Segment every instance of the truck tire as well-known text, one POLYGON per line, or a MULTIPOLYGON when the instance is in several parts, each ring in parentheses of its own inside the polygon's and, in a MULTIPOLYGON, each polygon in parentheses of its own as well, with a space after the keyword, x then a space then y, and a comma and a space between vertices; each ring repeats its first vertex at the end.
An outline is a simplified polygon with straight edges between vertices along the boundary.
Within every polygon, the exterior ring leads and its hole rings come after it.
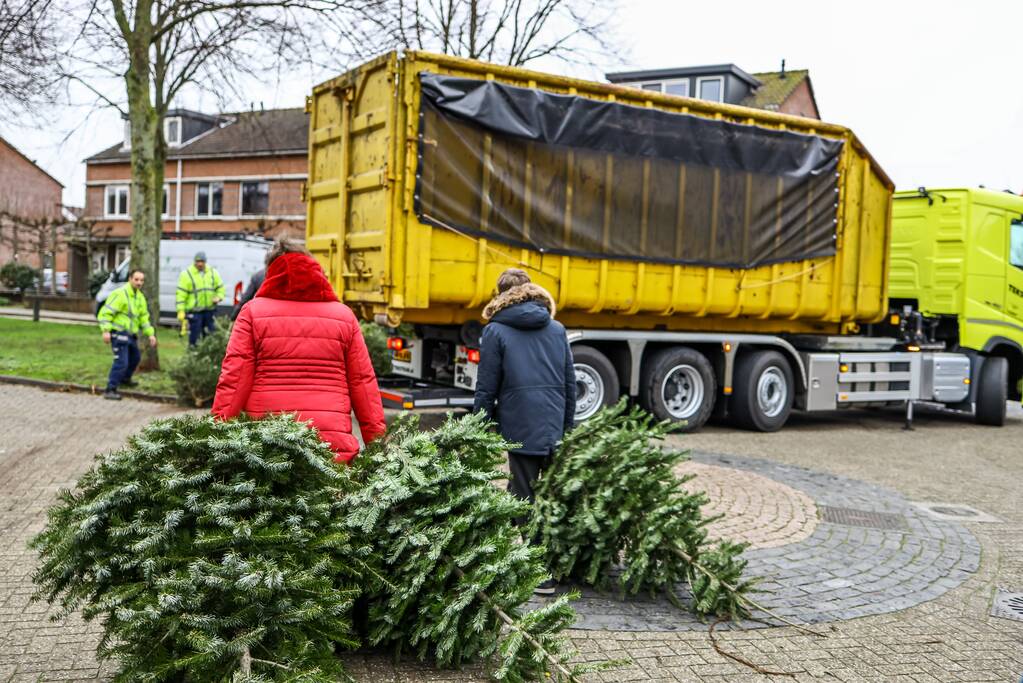
POLYGON ((580 422, 591 417, 602 408, 616 403, 619 397, 620 389, 617 373, 613 365, 604 354, 592 347, 581 345, 572 345, 572 351, 576 375, 576 408, 575 421, 580 422))
POLYGON ((980 372, 975 411, 975 420, 978 424, 994 426, 1002 426, 1005 422, 1008 385, 1008 360, 1003 357, 992 357, 985 358, 980 372))
POLYGON ((716 379, 710 363, 703 354, 689 347, 679 346, 662 350, 653 355, 644 365, 641 380, 640 403, 659 419, 685 423, 681 431, 688 432, 695 431, 704 425, 712 413, 717 393, 716 379))
POLYGON ((792 369, 786 358, 778 351, 764 350, 741 355, 737 358, 733 380, 734 391, 729 406, 729 412, 738 427, 763 432, 777 431, 785 424, 791 412, 795 391, 792 369))

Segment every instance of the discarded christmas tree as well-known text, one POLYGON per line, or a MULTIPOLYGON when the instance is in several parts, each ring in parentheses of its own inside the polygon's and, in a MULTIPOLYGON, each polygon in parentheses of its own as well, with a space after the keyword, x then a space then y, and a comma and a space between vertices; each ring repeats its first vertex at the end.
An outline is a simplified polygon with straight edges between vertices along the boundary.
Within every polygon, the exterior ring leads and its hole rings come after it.
POLYGON ((459 420, 449 419, 434 432, 420 432, 417 417, 400 420, 355 461, 351 473, 359 485, 345 500, 353 529, 383 560, 382 579, 371 586, 368 643, 398 650, 411 649, 422 659, 431 658, 442 667, 457 666, 472 660, 500 660, 493 677, 506 681, 573 680, 582 673, 612 665, 572 666, 567 662, 573 656, 560 632, 574 622, 574 614, 565 595, 542 609, 526 613, 523 608, 537 584, 547 576, 540 549, 523 543, 511 520, 526 515, 529 508, 492 483, 505 476, 496 469, 509 445, 489 429, 483 415, 471 415, 459 420))
POLYGON ((210 404, 214 399, 223 361, 230 338, 232 325, 222 325, 200 339, 195 346, 189 346, 179 361, 171 367, 168 373, 174 384, 178 401, 181 405, 199 407, 210 404))
POLYGON ((748 614, 749 600, 745 597, 754 583, 741 577, 747 562, 740 557, 746 546, 726 541, 708 545, 706 525, 717 518, 703 518, 700 508, 708 501, 704 492, 688 493, 681 485, 696 475, 677 477, 672 469, 687 458, 686 453, 663 447, 658 443, 672 431, 670 423, 660 423, 640 408, 629 408, 624 400, 580 425, 565 437, 550 468, 540 480, 532 518, 533 532, 544 546, 546 563, 558 580, 570 579, 602 589, 616 587, 626 594, 664 592, 681 607, 675 587, 686 584, 694 597, 689 607, 698 614, 739 618, 748 614))
POLYGON ((46 529, 32 541, 42 558, 35 576, 39 598, 61 603, 65 614, 80 609, 86 619, 101 618, 105 630, 98 654, 120 660, 119 681, 302 681, 348 680, 334 650, 355 647, 350 612, 366 551, 351 544, 342 506, 348 478, 332 462, 333 454, 312 430, 286 415, 259 421, 218 422, 209 417, 186 417, 154 422, 130 440, 124 449, 104 456, 50 511, 46 529))

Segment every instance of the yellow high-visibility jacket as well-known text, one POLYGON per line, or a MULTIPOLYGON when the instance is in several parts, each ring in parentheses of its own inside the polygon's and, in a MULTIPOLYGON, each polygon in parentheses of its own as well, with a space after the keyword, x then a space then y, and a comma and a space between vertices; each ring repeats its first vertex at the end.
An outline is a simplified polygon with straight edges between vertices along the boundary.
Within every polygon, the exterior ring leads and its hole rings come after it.
POLYGON ((214 298, 225 299, 225 289, 224 284, 218 272, 211 265, 206 265, 204 271, 199 271, 194 264, 180 274, 177 286, 176 301, 176 310, 188 313, 195 311, 215 310, 214 298))
POLYGON ((100 325, 100 329, 105 332, 121 331, 135 336, 140 332, 146 336, 152 336, 156 333, 150 321, 146 298, 142 292, 136 290, 129 282, 113 291, 104 302, 97 315, 100 325))

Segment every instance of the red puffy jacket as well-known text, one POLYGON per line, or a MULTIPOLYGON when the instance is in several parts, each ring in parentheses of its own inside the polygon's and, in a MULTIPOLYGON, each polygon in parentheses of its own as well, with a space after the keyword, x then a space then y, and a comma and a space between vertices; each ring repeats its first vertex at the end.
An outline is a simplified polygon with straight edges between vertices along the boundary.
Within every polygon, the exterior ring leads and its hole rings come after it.
POLYGON ((355 412, 364 440, 368 442, 385 432, 384 414, 375 374, 357 319, 349 308, 338 301, 319 264, 307 254, 289 253, 277 257, 267 269, 266 279, 254 298, 242 308, 232 331, 215 396, 212 414, 225 420, 244 412, 256 419, 267 413, 295 412, 301 421, 310 421, 337 454, 335 460, 347 462, 359 452, 359 443, 352 433, 351 411, 355 412))

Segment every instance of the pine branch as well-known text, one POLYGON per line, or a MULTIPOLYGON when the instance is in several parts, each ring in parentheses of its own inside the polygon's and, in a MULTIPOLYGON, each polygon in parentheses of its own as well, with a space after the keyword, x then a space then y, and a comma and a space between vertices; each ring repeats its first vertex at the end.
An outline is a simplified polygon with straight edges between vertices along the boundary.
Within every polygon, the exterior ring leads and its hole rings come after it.
POLYGON ((804 633, 818 637, 827 638, 826 634, 811 629, 806 626, 794 622, 764 606, 746 595, 737 587, 723 580, 709 570, 680 548, 675 547, 671 550, 709 579, 720 582, 721 586, 734 596, 738 600, 755 609, 759 610, 780 621, 799 630, 804 633))
MULTIPOLYGON (((522 634, 523 638, 538 652, 542 653, 545 659, 563 676, 569 681, 574 683, 578 680, 571 671, 565 668, 559 659, 549 652, 526 630, 496 605, 485 592, 479 591, 475 594, 479 600, 491 608, 501 621, 512 630, 522 634)), ((455 571, 459 578, 465 578, 464 572, 456 566, 455 571)))

